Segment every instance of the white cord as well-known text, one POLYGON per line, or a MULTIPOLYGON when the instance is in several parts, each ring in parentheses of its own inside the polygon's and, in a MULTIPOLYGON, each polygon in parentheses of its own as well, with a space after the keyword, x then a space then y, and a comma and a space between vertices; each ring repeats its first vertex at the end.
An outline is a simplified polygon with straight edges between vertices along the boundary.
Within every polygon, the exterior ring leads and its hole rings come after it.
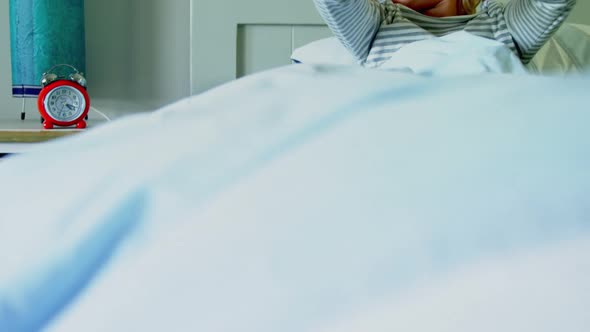
POLYGON ((194 29, 194 4, 195 0, 191 0, 189 3, 189 26, 190 24, 189 31, 189 59, 190 57, 189 66, 189 73, 190 77, 189 82, 189 95, 195 94, 194 87, 194 57, 193 50, 194 44, 193 40, 195 37, 193 33, 194 29))
POLYGON ((92 110, 100 115, 105 119, 107 120, 105 121, 111 121, 111 119, 106 115, 102 112, 91 106, 90 109, 91 110, 92 110))

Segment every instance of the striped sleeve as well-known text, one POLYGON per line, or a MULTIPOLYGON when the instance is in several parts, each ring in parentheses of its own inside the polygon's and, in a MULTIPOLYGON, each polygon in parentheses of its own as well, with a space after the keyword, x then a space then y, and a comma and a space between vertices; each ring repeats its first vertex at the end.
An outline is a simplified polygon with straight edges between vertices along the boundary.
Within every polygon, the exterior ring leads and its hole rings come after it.
POLYGON ((523 63, 528 63, 545 43, 566 19, 569 13, 575 4, 576 0, 512 0, 506 5, 504 14, 508 28, 518 48, 523 63))
POLYGON ((341 42, 351 53, 357 61, 362 62, 367 58, 372 41, 380 26, 382 13, 382 5, 376 0, 314 0, 316 6, 320 14, 333 32, 341 42))

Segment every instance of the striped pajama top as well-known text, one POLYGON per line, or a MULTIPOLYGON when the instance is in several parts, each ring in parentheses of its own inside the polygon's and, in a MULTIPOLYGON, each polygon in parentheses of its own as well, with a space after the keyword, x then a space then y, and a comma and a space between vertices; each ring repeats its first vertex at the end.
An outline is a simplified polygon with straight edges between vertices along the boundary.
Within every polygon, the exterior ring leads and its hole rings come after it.
POLYGON ((487 3, 476 14, 441 18, 427 16, 402 5, 394 3, 390 0, 382 3, 376 0, 314 0, 319 12, 334 33, 361 65, 368 67, 376 67, 391 58, 392 54, 409 43, 436 37, 463 30, 478 36, 496 40, 504 44, 516 54, 524 64, 528 63, 536 53, 564 21, 577 0, 513 0, 507 4, 492 2, 487 3))

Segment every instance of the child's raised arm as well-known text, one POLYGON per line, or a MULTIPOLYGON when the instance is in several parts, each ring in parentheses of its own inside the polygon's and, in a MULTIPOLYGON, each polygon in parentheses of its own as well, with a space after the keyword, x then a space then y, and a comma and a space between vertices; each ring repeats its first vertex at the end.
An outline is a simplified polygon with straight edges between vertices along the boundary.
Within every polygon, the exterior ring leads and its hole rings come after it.
POLYGON ((380 26, 381 20, 382 5, 377 0, 314 0, 314 1, 319 12, 335 35, 338 37, 341 42, 352 54, 359 62, 364 61, 367 57, 372 41, 380 26))
POLYGON ((504 12, 508 28, 521 54, 521 58, 524 63, 528 63, 536 53, 558 28, 563 22, 575 4, 576 0, 512 0, 506 6, 504 12))

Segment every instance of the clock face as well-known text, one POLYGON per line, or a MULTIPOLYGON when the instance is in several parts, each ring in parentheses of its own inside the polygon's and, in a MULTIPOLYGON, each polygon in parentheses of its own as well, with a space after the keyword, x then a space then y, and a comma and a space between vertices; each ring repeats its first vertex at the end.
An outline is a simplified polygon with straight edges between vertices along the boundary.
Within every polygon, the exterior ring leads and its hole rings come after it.
POLYGON ((48 115, 56 121, 65 122, 73 121, 82 115, 86 107, 86 101, 82 92, 71 86, 66 85, 62 86, 58 86, 48 92, 44 100, 44 107, 48 115))

